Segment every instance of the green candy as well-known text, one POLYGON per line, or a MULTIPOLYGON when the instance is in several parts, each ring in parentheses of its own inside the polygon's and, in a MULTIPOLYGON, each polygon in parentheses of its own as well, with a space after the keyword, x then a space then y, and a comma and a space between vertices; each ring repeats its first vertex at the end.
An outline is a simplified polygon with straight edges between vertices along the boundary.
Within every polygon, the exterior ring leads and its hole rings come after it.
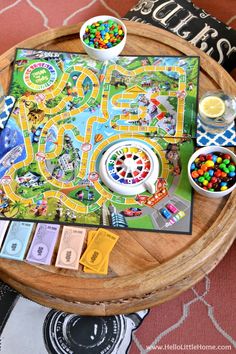
POLYGON ((111 20, 108 21, 109 26, 112 26, 113 25, 113 21, 111 20))
POLYGON ((224 159, 223 162, 225 165, 229 164, 230 162, 230 160, 228 159, 224 159))
POLYGON ((226 165, 223 163, 222 162, 219 166, 219 167, 222 171, 225 167, 226 169, 226 165))
POLYGON ((205 178, 209 177, 209 172, 205 172, 204 175, 205 178))
POLYGON ((230 172, 228 168, 226 167, 222 169, 224 170, 223 171, 228 174, 230 172))
POLYGON ((206 179, 202 176, 198 178, 198 181, 201 183, 206 179))
POLYGON ((212 188, 210 188, 209 191, 214 192, 214 189, 212 188))
POLYGON ((210 181, 211 180, 211 176, 210 175, 204 178, 207 179, 205 180, 210 181))
POLYGON ((234 172, 235 170, 235 166, 233 165, 229 165, 228 168, 230 172, 234 172))
POLYGON ((87 45, 89 43, 89 39, 85 39, 84 41, 87 45))

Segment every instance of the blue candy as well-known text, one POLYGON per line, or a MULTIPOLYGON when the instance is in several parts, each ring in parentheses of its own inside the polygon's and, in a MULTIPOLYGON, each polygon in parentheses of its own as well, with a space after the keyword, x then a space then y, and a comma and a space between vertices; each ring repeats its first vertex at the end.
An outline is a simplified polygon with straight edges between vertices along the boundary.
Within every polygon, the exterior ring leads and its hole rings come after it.
POLYGON ((212 155, 212 161, 215 163, 217 160, 218 156, 214 155, 212 155))
POLYGON ((211 177, 214 175, 214 171, 213 170, 209 170, 208 172, 211 177))
POLYGON ((195 163, 192 163, 191 166, 191 170, 194 170, 196 167, 195 163))
POLYGON ((233 172, 229 172, 228 175, 230 177, 235 177, 236 174, 235 171, 231 171, 233 172))
POLYGON ((227 182, 222 182, 221 181, 220 186, 227 186, 227 182))

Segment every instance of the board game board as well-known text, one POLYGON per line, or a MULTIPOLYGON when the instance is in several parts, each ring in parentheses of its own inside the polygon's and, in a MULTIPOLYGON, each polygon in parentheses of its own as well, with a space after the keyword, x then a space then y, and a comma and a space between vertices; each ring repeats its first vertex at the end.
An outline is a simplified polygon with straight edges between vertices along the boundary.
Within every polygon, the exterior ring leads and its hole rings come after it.
POLYGON ((108 62, 97 62, 82 54, 17 49, 10 92, 17 100, 15 107, 5 128, 1 133, 0 145, 0 213, 3 218, 60 223, 151 230, 187 233, 191 232, 191 211, 192 193, 187 176, 187 162, 193 151, 192 138, 195 134, 196 102, 197 98, 199 63, 198 57, 159 57, 155 56, 143 57, 120 57, 108 62))

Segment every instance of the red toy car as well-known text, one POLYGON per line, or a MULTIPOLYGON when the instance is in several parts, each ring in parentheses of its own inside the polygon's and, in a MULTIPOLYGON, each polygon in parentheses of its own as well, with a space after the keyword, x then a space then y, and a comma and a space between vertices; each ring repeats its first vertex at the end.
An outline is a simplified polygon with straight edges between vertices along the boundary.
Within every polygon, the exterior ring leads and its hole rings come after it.
POLYGON ((123 211, 123 215, 126 216, 132 217, 134 216, 138 216, 142 215, 142 210, 139 208, 131 208, 133 207, 126 209, 123 211))
POLYGON ((171 213, 175 214, 179 211, 178 210, 172 203, 168 203, 167 205, 166 203, 166 207, 171 213))

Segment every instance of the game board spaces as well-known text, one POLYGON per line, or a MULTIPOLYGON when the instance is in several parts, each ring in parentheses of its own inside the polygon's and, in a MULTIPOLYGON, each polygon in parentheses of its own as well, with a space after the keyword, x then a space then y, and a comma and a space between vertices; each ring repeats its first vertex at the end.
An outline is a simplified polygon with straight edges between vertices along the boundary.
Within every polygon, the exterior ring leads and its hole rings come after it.
POLYGON ((17 49, 9 95, 16 97, 16 102, 5 128, 1 131, 0 150, 0 212, 1 218, 33 222, 43 222, 67 225, 89 225, 103 227, 125 228, 178 233, 191 233, 192 192, 187 175, 187 162, 194 149, 193 139, 195 135, 196 103, 198 90, 199 58, 195 57, 120 56, 111 61, 101 62, 95 61, 83 54, 25 49, 17 49))

